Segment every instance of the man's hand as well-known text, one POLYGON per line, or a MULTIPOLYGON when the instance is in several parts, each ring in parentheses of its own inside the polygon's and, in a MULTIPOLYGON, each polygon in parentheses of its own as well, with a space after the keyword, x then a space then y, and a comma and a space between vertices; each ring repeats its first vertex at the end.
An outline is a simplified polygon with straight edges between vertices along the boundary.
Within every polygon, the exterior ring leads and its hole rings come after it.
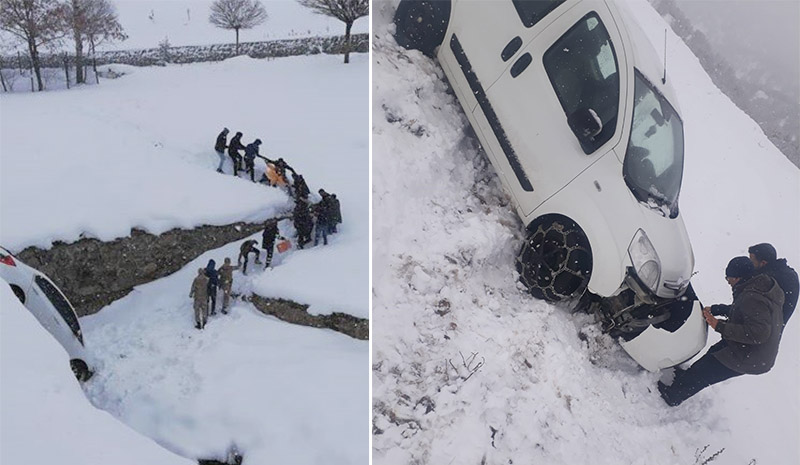
POLYGON ((710 306, 703 309, 703 316, 708 325, 712 327, 711 328, 715 330, 719 320, 712 315, 710 306))

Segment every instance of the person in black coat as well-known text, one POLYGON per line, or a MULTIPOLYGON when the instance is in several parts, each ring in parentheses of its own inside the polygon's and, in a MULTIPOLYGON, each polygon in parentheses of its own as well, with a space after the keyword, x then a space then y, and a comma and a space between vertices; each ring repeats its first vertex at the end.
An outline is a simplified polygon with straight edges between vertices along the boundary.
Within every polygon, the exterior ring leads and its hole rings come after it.
POLYGON ((249 255, 254 252, 256 256, 255 261, 256 264, 260 264, 260 252, 256 246, 257 242, 256 240, 246 240, 240 247, 240 253, 238 257, 237 262, 238 266, 242 267, 243 274, 247 275, 246 274, 246 270, 249 259, 249 255))
POLYGON ((800 285, 797 272, 793 269, 789 267, 785 258, 777 259, 777 253, 775 248, 769 243, 762 243, 751 246, 748 250, 749 257, 757 272, 766 274, 774 279, 784 292, 784 303, 782 308, 784 325, 785 326, 795 309, 798 299, 798 289, 800 285))
POLYGON ((241 139, 243 135, 241 132, 237 132, 231 140, 228 146, 228 153, 233 162, 234 166, 234 170, 233 174, 238 176, 238 171, 242 170, 242 156, 239 150, 244 150, 245 146, 241 143, 241 139))
POLYGON ((342 221, 342 217, 341 212, 340 203, 335 194, 330 194, 331 210, 331 223, 330 233, 337 233, 337 224, 340 224, 342 221))
POLYGON ((259 147, 262 142, 260 139, 256 139, 253 143, 249 144, 245 147, 245 152, 244 159, 246 167, 246 171, 250 174, 251 180, 253 182, 255 182, 254 175, 254 161, 256 157, 264 158, 259 155, 259 147))
POLYGON ((311 234, 313 227, 313 222, 310 215, 308 205, 303 199, 296 199, 293 217, 294 225, 298 235, 298 248, 303 249, 305 244, 311 241, 311 234))
POLYGON ((215 310, 217 291, 218 286, 219 282, 218 273, 215 266, 215 261, 213 259, 209 260, 209 261, 205 270, 206 277, 208 278, 208 283, 207 288, 208 298, 210 302, 210 314, 213 315, 215 314, 215 310))
POLYGON ((293 183, 294 197, 300 199, 307 200, 310 193, 310 191, 302 175, 293 172, 293 183))
POLYGON ((279 233, 277 220, 273 218, 267 221, 262 236, 262 248, 266 250, 265 269, 270 267, 273 254, 273 251, 276 238, 282 238, 279 233))
POLYGON ((220 161, 217 172, 221 173, 223 172, 222 168, 225 160, 224 155, 225 150, 227 147, 226 142, 227 136, 229 132, 228 128, 224 128, 217 138, 215 144, 215 150, 218 154, 220 161))

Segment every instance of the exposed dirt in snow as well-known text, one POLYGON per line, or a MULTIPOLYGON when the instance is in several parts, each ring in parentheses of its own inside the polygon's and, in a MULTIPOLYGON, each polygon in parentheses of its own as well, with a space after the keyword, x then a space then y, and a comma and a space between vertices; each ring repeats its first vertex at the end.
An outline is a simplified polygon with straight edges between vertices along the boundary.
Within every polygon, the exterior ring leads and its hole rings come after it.
POLYGON ((360 318, 344 313, 336 312, 326 315, 312 315, 307 312, 309 306, 288 300, 267 298, 256 295, 252 295, 244 299, 249 301, 260 311, 266 314, 274 316, 283 321, 290 323, 318 328, 328 328, 360 340, 369 340, 369 320, 360 318))

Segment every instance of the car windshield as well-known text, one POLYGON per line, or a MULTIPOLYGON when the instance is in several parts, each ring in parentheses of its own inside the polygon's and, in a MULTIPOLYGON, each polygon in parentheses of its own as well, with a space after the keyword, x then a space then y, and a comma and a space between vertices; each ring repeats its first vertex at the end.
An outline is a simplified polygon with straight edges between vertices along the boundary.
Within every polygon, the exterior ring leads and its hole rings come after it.
POLYGON ((677 113, 667 100, 637 70, 635 74, 635 92, 631 134, 624 160, 623 171, 625 182, 637 198, 655 209, 659 209, 672 218, 678 215, 678 200, 682 179, 684 156, 684 146, 683 125, 677 113))

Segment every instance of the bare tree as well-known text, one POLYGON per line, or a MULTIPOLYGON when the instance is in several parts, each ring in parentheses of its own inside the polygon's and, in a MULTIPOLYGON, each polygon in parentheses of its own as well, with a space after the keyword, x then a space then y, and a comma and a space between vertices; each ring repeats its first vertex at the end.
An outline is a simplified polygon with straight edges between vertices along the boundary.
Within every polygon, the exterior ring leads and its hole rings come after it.
POLYGON ((75 44, 76 83, 85 83, 85 76, 83 70, 84 55, 83 51, 84 41, 88 42, 94 56, 94 46, 99 42, 114 40, 123 40, 127 37, 124 33, 121 25, 118 20, 114 6, 106 0, 71 0, 65 9, 67 16, 66 21, 70 26, 75 44))
POLYGON ((345 36, 344 63, 349 63, 349 56, 351 48, 351 29, 354 22, 361 17, 368 16, 369 12, 369 0, 297 0, 300 4, 312 10, 317 13, 336 18, 345 23, 346 27, 345 36))
POLYGON ((44 89, 41 73, 39 51, 41 47, 59 40, 65 35, 64 18, 64 5, 55 0, 0 0, 0 29, 5 30, 27 45, 36 77, 39 91, 44 89))
POLYGON ((209 19, 210 23, 220 28, 236 31, 236 53, 238 56, 239 50, 239 30, 251 28, 263 23, 269 18, 263 6, 259 0, 215 0, 211 7, 209 19))

